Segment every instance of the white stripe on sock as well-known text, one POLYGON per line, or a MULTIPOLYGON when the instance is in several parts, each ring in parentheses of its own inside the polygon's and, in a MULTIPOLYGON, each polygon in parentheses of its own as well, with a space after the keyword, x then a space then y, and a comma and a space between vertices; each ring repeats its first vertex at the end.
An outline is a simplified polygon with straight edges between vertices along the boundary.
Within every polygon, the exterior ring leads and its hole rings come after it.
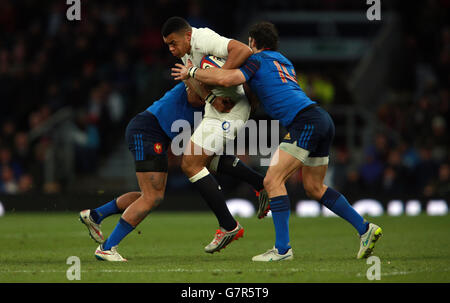
POLYGON ((188 179, 192 183, 194 183, 208 175, 209 175, 209 172, 207 168, 205 166, 202 170, 195 175, 188 179))

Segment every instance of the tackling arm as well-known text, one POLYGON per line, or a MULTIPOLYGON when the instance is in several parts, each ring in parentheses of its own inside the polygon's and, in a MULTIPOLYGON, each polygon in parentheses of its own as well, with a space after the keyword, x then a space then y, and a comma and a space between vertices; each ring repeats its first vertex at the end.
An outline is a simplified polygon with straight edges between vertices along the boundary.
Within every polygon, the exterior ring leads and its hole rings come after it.
POLYGON ((217 85, 227 87, 239 85, 245 83, 246 81, 245 77, 242 72, 238 69, 227 70, 216 68, 211 68, 207 69, 197 69, 193 74, 194 78, 206 84, 213 85, 217 85))
POLYGON ((245 83, 246 79, 243 73, 238 69, 226 70, 212 67, 207 69, 202 69, 195 67, 190 67, 188 71, 187 67, 181 64, 176 64, 176 67, 172 68, 172 72, 171 74, 175 80, 185 80, 191 77, 201 82, 210 85, 217 86, 222 86, 227 87, 234 86, 245 83))

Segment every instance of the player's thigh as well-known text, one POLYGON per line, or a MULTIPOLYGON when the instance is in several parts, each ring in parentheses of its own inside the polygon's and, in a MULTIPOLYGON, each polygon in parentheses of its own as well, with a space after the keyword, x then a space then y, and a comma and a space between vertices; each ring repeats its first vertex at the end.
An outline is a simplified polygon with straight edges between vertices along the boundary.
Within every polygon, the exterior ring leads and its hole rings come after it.
POLYGON ((326 164, 323 160, 318 158, 327 158, 324 160, 328 160, 330 146, 334 136, 334 124, 328 113, 320 107, 316 106, 309 109, 301 114, 296 116, 292 122, 288 127, 288 134, 281 140, 280 149, 284 150, 298 159, 306 166, 316 166, 326 164))
POLYGON ((236 136, 238 130, 241 130, 246 121, 236 120, 228 120, 211 118, 205 117, 196 129, 191 137, 191 141, 197 146, 202 148, 206 154, 211 155, 223 154, 227 149, 227 144, 232 144, 236 136))
POLYGON ((326 111, 319 107, 314 109, 315 114, 314 118, 315 124, 313 124, 318 130, 317 134, 311 139, 311 146, 310 153, 304 163, 305 165, 311 167, 328 165, 329 161, 329 156, 332 143, 335 133, 335 128, 334 123, 330 115, 326 111))
POLYGON ((170 144, 170 140, 161 128, 157 119, 151 113, 143 112, 131 120, 126 129, 126 137, 129 149, 133 156, 135 161, 136 174, 141 191, 145 199, 156 196, 163 196, 167 179, 168 165, 168 158, 167 151, 170 144))
POLYGON ((291 154, 282 149, 278 148, 272 158, 264 180, 264 185, 268 187, 277 186, 284 183, 290 176, 302 166, 302 162, 291 154))
POLYGON ((126 135, 125 135, 129 150, 133 156, 135 161, 136 172, 147 172, 151 171, 156 172, 167 172, 168 168, 168 158, 167 151, 170 144, 170 139, 161 128, 158 121, 154 115, 148 112, 144 112, 139 114, 130 121, 126 129, 126 135))
POLYGON ((214 155, 211 155, 200 146, 189 140, 186 147, 185 151, 182 157, 181 164, 181 168, 183 171, 189 178, 197 174, 201 170, 209 165, 210 162, 214 155))
POLYGON ((313 149, 304 162, 304 167, 302 172, 304 187, 307 194, 313 198, 318 199, 322 196, 326 189, 324 182, 328 166, 330 149, 335 133, 335 126, 329 114, 321 108, 317 108, 315 109, 317 120, 321 123, 315 124, 319 130, 311 145, 313 149))

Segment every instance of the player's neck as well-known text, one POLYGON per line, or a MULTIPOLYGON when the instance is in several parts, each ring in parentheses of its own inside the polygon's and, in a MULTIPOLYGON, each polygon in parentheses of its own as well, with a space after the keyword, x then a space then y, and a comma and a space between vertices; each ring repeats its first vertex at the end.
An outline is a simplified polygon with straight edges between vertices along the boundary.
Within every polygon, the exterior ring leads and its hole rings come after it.
POLYGON ((263 51, 270 50, 269 48, 258 49, 254 48, 253 51, 254 54, 259 53, 263 51))

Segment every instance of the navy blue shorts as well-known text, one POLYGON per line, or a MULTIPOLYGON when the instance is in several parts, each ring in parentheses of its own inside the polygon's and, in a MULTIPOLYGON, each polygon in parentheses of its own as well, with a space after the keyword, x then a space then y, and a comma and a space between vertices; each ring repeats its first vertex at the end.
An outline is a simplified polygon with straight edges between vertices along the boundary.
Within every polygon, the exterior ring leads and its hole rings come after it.
POLYGON ((300 111, 294 119, 292 123, 287 127, 288 133, 283 139, 280 145, 280 149, 284 150, 300 160, 307 166, 315 166, 328 164, 328 159, 331 146, 335 133, 335 128, 333 120, 327 112, 316 104, 304 110, 300 111))
POLYGON ((152 113, 145 111, 135 116, 129 123, 126 129, 126 140, 129 148, 135 160, 136 168, 136 172, 167 172, 168 166, 168 158, 167 151, 171 141, 162 129, 156 117, 152 113))

